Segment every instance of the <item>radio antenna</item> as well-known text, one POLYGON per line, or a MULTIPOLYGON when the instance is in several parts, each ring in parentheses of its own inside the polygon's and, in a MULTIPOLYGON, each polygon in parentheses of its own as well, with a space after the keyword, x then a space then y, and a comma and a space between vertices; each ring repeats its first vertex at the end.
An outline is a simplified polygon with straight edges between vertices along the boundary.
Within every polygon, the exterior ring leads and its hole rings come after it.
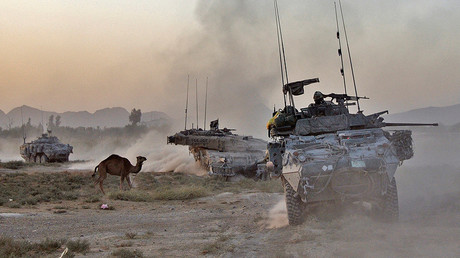
MULTIPOLYGON (((337 33, 336 35, 338 40, 338 47, 339 45, 338 52, 339 57, 340 55, 341 67, 340 72, 343 79, 344 91, 345 94, 347 95, 346 79, 345 78, 344 68, 342 52, 341 40, 340 36, 339 27, 338 17, 337 10, 336 2, 334 2, 335 16, 336 17, 337 33)), ((348 101, 347 99, 346 104, 347 110, 348 108, 348 101)))
POLYGON ((21 118, 22 122, 23 136, 23 141, 25 145, 26 136, 24 123, 23 114, 23 106, 21 106, 21 118))
POLYGON ((205 110, 204 115, 204 125, 203 129, 206 130, 206 119, 207 103, 207 99, 208 83, 208 76, 206 79, 206 84, 205 99, 205 108, 204 112, 205 110))
POLYGON ((198 124, 199 119, 198 114, 199 114, 198 109, 198 97, 197 82, 197 78, 196 81, 196 123, 197 127, 196 129, 200 128, 199 127, 199 122, 198 124))
MULTIPOLYGON (((278 43, 279 51, 280 62, 281 78, 282 82, 283 92, 284 93, 284 85, 289 83, 287 66, 285 52, 284 43, 281 26, 279 12, 277 1, 278 0, 274 0, 275 17, 277 30, 278 43)), ((295 107, 291 89, 289 87, 289 101, 291 106, 295 107)), ((286 102, 286 94, 284 94, 284 102, 286 108, 287 103, 286 102)))
POLYGON ((189 76, 188 74, 187 81, 187 89, 186 100, 185 115, 185 130, 187 130, 187 119, 188 107, 189 91, 189 76))
POLYGON ((354 86, 355 95, 357 99, 356 101, 359 114, 361 112, 360 108, 359 101, 356 84, 354 73, 354 69, 353 68, 351 55, 349 45, 346 29, 344 19, 342 8, 341 1, 339 0, 339 4, 342 21, 344 31, 346 42, 348 55, 349 57, 351 73, 352 73, 352 78, 354 86))
POLYGON ((44 114, 43 107, 41 107, 41 112, 42 124, 42 128, 43 132, 42 133, 46 132, 45 131, 44 125, 45 127, 44 123, 43 112, 44 114))

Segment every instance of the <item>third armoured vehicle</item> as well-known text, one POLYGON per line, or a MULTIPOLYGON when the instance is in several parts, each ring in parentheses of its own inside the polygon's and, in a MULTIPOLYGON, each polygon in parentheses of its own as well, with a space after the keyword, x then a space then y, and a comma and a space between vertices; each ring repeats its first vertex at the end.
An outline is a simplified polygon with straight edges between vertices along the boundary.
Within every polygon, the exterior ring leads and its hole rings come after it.
POLYGON ((57 137, 51 136, 51 132, 49 130, 48 133, 42 134, 42 136, 35 140, 29 143, 25 143, 20 146, 20 153, 22 157, 26 162, 37 163, 60 162, 65 162, 69 160, 69 156, 73 151, 73 147, 68 144, 61 143, 57 137))
POLYGON ((167 140, 168 144, 185 145, 189 146, 189 150, 193 155, 195 160, 212 175, 219 175, 227 178, 239 174, 243 175, 247 177, 265 179, 267 176, 265 168, 265 162, 267 142, 250 136, 242 136, 232 133, 232 130, 227 128, 219 129, 217 120, 211 122, 211 130, 194 129, 190 129, 179 132, 172 136, 168 136, 167 140))

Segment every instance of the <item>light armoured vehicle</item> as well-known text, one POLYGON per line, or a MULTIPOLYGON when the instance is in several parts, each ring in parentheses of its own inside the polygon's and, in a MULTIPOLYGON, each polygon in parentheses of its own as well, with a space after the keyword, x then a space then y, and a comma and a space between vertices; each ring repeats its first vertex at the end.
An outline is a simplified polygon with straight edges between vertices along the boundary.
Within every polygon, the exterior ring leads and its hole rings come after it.
MULTIPOLYGON (((274 113, 267 125, 268 133, 274 140, 268 144, 269 160, 267 167, 272 177, 281 177, 284 187, 289 224, 296 225, 302 222, 304 212, 312 205, 327 202, 365 202, 370 203, 374 213, 388 220, 396 220, 399 214, 397 188, 394 175, 398 166, 402 165, 403 161, 411 158, 414 154, 411 134, 411 130, 401 130, 385 131, 383 127, 394 126, 437 125, 436 124, 385 123, 382 117, 387 111, 366 115, 360 110, 359 99, 368 99, 364 97, 358 97, 347 39, 347 46, 355 92, 355 96, 348 96, 344 71, 338 20, 336 8, 337 36, 339 43, 338 53, 341 58, 341 74, 343 78, 345 94, 331 94, 325 95, 320 92, 314 92, 314 103, 305 108, 296 109, 293 96, 303 95, 305 86, 319 82, 318 78, 304 80, 289 83, 278 8, 275 0, 275 11, 280 59, 282 85, 284 96, 284 108, 274 113), (355 115, 349 112, 349 106, 357 104, 358 111, 355 115)), ((345 28, 342 14, 343 29, 345 28)))
POLYGON ((62 144, 56 136, 52 136, 50 131, 47 132, 49 133, 45 133, 37 139, 31 142, 22 144, 20 147, 20 154, 26 162, 35 163, 63 162, 69 161, 69 157, 70 153, 73 153, 73 147, 68 144, 62 144))
MULTIPOLYGON (((414 154, 410 130, 403 130, 385 131, 381 127, 392 126, 436 125, 438 124, 385 123, 381 115, 389 112, 387 111, 365 116, 362 112, 350 114, 347 106, 348 100, 357 100, 362 97, 354 97, 343 94, 327 94, 322 98, 331 98, 331 102, 323 100, 298 110, 291 106, 286 106, 283 110, 277 111, 267 125, 270 136, 276 139, 268 144, 269 158, 270 162, 268 166, 272 177, 281 177, 285 188, 286 201, 289 223, 294 225, 302 222, 302 214, 305 208, 310 204, 326 201, 366 201, 379 210, 379 214, 388 219, 396 219, 398 215, 398 201, 396 183, 394 176, 397 168, 406 160, 411 158, 414 154)), ((318 78, 286 84, 285 89, 291 92, 295 92, 307 84, 319 82, 318 78)))
POLYGON ((232 133, 233 129, 226 129, 228 128, 219 129, 217 120, 211 122, 211 130, 193 129, 188 129, 167 137, 167 144, 184 145, 189 146, 189 151, 193 154, 195 161, 199 163, 201 167, 207 170, 210 175, 216 175, 228 178, 237 175, 241 175, 252 178, 266 179, 268 175, 265 168, 266 158, 266 150, 267 142, 250 136, 242 136, 232 133))

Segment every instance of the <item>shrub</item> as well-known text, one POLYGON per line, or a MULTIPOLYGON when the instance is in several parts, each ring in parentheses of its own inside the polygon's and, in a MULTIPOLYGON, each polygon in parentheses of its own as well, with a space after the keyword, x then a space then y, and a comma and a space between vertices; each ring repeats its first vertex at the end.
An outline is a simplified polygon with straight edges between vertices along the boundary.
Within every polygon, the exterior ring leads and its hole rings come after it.
POLYGON ((86 253, 89 249, 90 244, 89 244, 88 240, 83 240, 77 239, 79 240, 71 240, 67 241, 66 245, 68 249, 72 252, 81 253, 86 253))
POLYGON ((126 258, 140 258, 144 257, 142 251, 135 249, 137 250, 132 251, 128 249, 123 248, 112 252, 112 256, 126 258))
POLYGON ((128 232, 124 235, 129 239, 134 239, 137 235, 137 233, 133 232, 128 232))
POLYGON ((59 249, 62 245, 62 240, 60 241, 48 239, 34 244, 23 240, 17 241, 7 237, 0 237, 0 257, 30 257, 38 255, 36 254, 52 253, 59 249))
POLYGON ((129 201, 140 202, 147 202, 152 201, 152 197, 147 193, 146 192, 134 191, 119 191, 117 192, 111 192, 107 195, 110 199, 119 200, 129 201))
POLYGON ((155 191, 153 198, 156 200, 185 200, 197 198, 206 196, 208 193, 206 189, 204 187, 200 186, 189 186, 185 185, 187 186, 182 186, 166 188, 161 188, 155 191))
POLYGON ((47 239, 38 243, 34 245, 36 250, 47 253, 51 253, 57 250, 61 247, 62 243, 62 241, 52 240, 47 238, 47 239))
POLYGON ((96 196, 90 196, 86 198, 85 201, 87 203, 95 203, 100 201, 100 198, 96 196))
POLYGON ((28 166, 28 164, 23 162, 24 161, 7 161, 9 162, 1 163, 0 162, 0 167, 4 167, 3 168, 16 170, 25 166, 28 166))

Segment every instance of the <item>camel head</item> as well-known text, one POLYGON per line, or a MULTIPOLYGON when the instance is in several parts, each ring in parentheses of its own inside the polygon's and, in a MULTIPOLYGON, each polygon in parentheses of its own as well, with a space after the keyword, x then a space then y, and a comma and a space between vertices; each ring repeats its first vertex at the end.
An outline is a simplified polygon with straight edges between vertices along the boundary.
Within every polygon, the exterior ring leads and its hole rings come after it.
POLYGON ((148 159, 144 158, 146 157, 141 156, 137 156, 136 159, 137 157, 137 164, 143 165, 141 164, 148 159))

